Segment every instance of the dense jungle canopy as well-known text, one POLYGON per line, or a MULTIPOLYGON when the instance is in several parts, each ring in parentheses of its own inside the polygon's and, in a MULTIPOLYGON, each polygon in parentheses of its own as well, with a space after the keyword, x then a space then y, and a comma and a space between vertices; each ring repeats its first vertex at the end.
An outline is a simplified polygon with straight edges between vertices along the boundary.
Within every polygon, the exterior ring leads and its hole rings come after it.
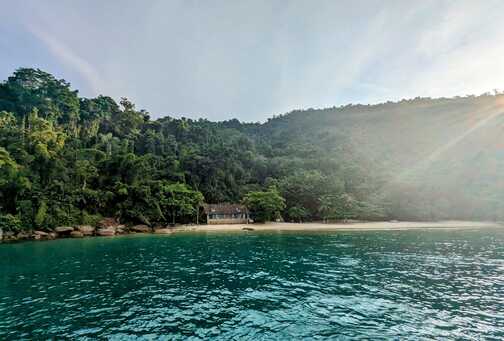
POLYGON ((498 94, 437 99, 419 98, 375 105, 350 105, 317 110, 313 109, 295 111, 271 118, 266 123, 243 123, 236 119, 220 122, 166 116, 153 121, 147 111, 138 109, 125 97, 118 103, 110 97, 82 98, 68 83, 40 70, 22 68, 0 84, 0 227, 7 229, 51 228, 61 225, 92 223, 104 216, 113 216, 125 223, 161 224, 194 222, 203 203, 240 202, 245 198, 282 198, 280 215, 286 220, 295 221, 331 219, 407 219, 424 220, 447 219, 501 220, 504 216, 504 149, 502 109, 504 105, 504 96, 498 94))

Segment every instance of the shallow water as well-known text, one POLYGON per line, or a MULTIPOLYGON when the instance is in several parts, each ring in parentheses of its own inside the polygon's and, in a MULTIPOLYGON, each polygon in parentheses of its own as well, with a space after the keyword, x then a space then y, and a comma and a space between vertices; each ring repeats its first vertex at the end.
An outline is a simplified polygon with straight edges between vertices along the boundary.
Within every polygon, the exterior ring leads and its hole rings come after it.
POLYGON ((227 233, 156 235, 63 240, 0 245, 0 339, 45 339, 49 338, 92 339, 188 339, 314 339, 318 338, 475 339, 504 337, 504 231, 496 229, 432 230, 351 232, 227 233))

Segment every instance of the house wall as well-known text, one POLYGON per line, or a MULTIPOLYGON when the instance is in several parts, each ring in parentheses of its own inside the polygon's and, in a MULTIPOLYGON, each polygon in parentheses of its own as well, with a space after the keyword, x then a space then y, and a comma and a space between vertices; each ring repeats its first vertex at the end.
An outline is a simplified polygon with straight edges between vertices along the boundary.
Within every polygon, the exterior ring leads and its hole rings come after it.
POLYGON ((211 225, 216 224, 245 224, 247 223, 247 219, 243 218, 226 218, 224 219, 208 219, 207 223, 211 225))

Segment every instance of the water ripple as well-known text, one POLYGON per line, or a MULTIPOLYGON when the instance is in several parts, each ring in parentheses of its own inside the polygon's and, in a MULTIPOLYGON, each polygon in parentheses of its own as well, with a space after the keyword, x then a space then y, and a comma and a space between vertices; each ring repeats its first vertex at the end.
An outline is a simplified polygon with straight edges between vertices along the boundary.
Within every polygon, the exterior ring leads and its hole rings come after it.
POLYGON ((252 339, 256 340, 287 339, 365 338, 372 339, 504 339, 504 231, 483 229, 467 231, 406 231, 307 233, 187 234, 70 240, 0 245, 0 339, 46 339, 50 338, 127 340, 132 339, 252 339))

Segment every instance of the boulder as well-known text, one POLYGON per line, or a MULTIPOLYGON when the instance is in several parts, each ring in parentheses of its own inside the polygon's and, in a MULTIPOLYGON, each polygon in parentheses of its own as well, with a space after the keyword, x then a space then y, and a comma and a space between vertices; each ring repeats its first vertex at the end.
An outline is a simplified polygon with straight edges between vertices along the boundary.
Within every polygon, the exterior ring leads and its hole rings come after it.
POLYGON ((57 233, 53 232, 50 232, 48 236, 49 238, 47 239, 56 239, 57 237, 57 233))
POLYGON ((3 240, 8 241, 12 241, 17 240, 16 234, 14 232, 10 231, 4 231, 3 234, 3 240))
POLYGON ((115 227, 110 227, 106 228, 100 228, 96 230, 96 234, 99 236, 114 236, 116 233, 115 227))
POLYGON ((55 232, 59 234, 64 234, 69 235, 70 233, 70 232, 74 230, 74 228, 70 226, 59 226, 54 229, 55 232))
POLYGON ((105 228, 115 227, 119 225, 115 218, 110 218, 104 218, 100 220, 97 224, 97 228, 100 229, 107 229, 105 228))
POLYGON ((16 235, 16 239, 20 240, 24 240, 32 238, 31 237, 31 233, 26 232, 22 231, 20 232, 16 235))
POLYGON ((130 230, 134 232, 142 233, 146 233, 151 232, 151 230, 149 226, 145 225, 135 225, 131 227, 130 226, 130 230))
POLYGON ((125 234, 126 232, 126 226, 124 225, 118 225, 117 227, 116 225, 115 231, 116 229, 116 234, 125 234))
POLYGON ((80 231, 72 231, 70 234, 71 237, 74 238, 80 238, 84 237, 84 234, 80 231))
POLYGON ((83 234, 83 236, 91 236, 94 234, 95 230, 96 229, 92 226, 88 225, 79 225, 75 226, 75 228, 77 231, 83 234))
POLYGON ((104 218, 97 223, 96 235, 101 236, 114 236, 116 233, 116 229, 119 225, 116 219, 112 218, 108 217, 110 218, 104 218))
POLYGON ((37 240, 50 239, 50 237, 49 233, 42 231, 36 231, 38 230, 34 231, 32 235, 33 239, 37 240))

